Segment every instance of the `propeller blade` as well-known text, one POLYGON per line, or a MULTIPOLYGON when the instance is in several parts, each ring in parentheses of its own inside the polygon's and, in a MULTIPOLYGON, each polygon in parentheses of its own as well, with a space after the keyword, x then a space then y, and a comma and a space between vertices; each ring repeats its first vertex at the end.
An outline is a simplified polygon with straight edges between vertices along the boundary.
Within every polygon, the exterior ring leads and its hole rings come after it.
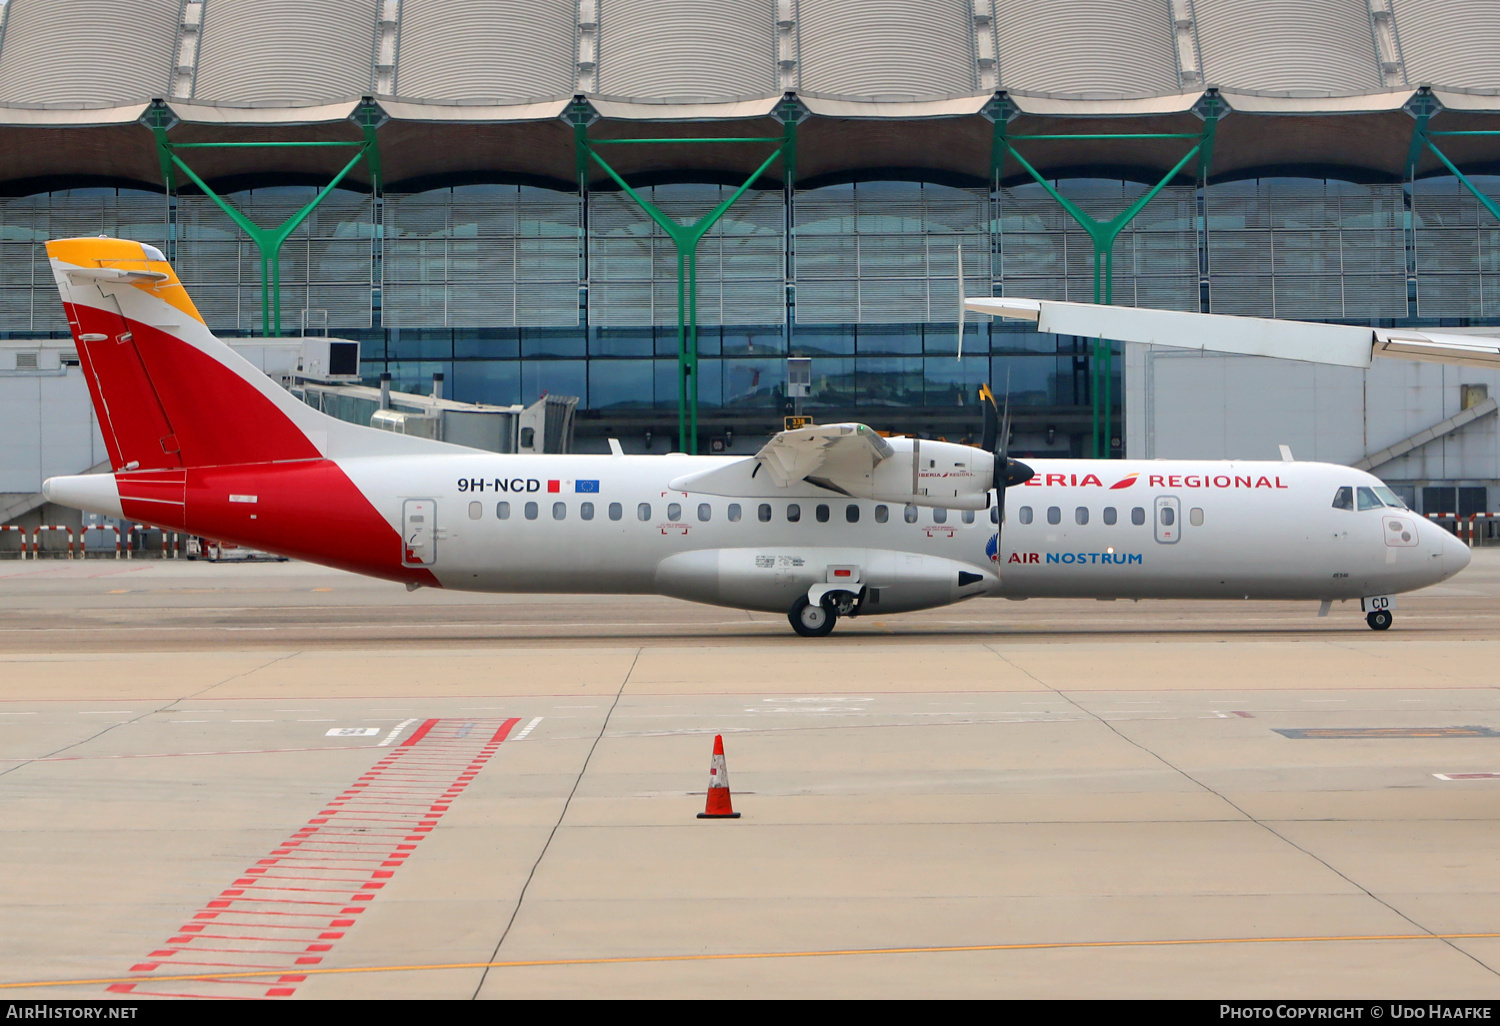
POLYGON ((981 397, 987 399, 985 428, 986 448, 994 452, 993 487, 997 494, 997 503, 1003 515, 1006 489, 1010 486, 1023 484, 1036 474, 1030 466, 1006 456, 1011 429, 1010 400, 1010 381, 1008 372, 1003 416, 999 417, 998 430, 992 435, 996 413, 994 397, 986 385, 981 392, 981 397))
POLYGON ((980 387, 979 396, 983 414, 983 424, 980 447, 988 452, 995 452, 999 443, 999 434, 1000 420, 994 397, 987 384, 980 387))
POLYGON ((966 314, 962 248, 960 244, 957 248, 957 285, 958 289, 957 348, 957 360, 961 362, 966 314))
POLYGON ((1010 396, 1010 369, 1008 366, 1003 415, 1001 419, 1001 427, 998 445, 994 450, 998 453, 1003 454, 1008 451, 1008 447, 1011 435, 1010 396))

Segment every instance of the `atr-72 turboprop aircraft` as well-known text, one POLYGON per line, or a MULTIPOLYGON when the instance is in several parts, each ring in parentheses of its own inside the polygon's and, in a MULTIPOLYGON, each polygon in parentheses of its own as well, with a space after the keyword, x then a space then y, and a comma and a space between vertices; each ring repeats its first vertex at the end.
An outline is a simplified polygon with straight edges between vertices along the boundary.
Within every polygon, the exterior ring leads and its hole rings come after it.
MULTIPOLYGON (((1408 510, 1375 476, 1342 466, 1300 462, 1014 460, 1004 455, 990 402, 984 447, 882 435, 859 423, 816 426, 776 434, 754 457, 498 454, 342 423, 304 405, 214 337, 161 252, 137 241, 89 237, 46 244, 114 473, 50 478, 43 489, 51 501, 422 587, 519 592, 654 593, 725 606, 786 613, 799 635, 825 636, 840 617, 926 609, 980 596, 1312 600, 1360 600, 1373 629, 1391 625, 1391 595, 1443 581, 1466 566, 1470 553, 1452 535, 1408 510)), ((1372 354, 1496 364, 1500 342, 1473 338, 998 298, 966 301, 977 312, 1033 319, 1045 331, 1367 366, 1372 354)))

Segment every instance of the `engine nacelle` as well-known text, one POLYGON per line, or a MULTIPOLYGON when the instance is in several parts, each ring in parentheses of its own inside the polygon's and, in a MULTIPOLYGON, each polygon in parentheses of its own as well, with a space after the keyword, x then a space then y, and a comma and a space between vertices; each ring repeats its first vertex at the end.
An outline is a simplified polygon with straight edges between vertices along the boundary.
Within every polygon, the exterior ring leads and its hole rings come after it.
POLYGON ((994 474, 994 455, 976 447, 954 443, 910 438, 885 439, 893 451, 891 456, 877 463, 868 477, 868 486, 865 490, 845 484, 845 489, 855 496, 891 503, 974 510, 987 508, 994 474))
POLYGON ((998 588, 998 578, 977 565, 941 557, 892 550, 817 546, 791 548, 767 547, 707 549, 675 554, 660 561, 654 585, 660 594, 708 604, 783 613, 815 585, 830 581, 829 567, 858 567, 860 572, 851 591, 865 591, 862 614, 903 612, 939 607, 986 594, 998 588))

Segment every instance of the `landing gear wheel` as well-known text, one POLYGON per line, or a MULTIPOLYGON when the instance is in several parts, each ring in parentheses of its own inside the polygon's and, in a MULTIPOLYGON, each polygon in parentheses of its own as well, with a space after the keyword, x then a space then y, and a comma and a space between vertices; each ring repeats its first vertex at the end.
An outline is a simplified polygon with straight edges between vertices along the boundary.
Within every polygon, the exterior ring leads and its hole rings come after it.
POLYGON ((789 614, 788 618, 794 630, 803 637, 823 637, 832 632, 839 616, 834 609, 824 605, 810 603, 804 595, 797 600, 789 614))
POLYGON ((1387 610, 1379 610, 1368 613, 1366 618, 1369 626, 1372 630, 1382 631, 1388 629, 1391 625, 1393 618, 1392 613, 1387 610))

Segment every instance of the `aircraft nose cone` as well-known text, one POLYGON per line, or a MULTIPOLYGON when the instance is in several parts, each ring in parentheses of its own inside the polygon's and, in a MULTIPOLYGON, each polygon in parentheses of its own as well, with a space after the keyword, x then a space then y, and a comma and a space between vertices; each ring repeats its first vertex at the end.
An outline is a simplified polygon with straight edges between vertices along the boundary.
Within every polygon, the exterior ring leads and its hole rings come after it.
POLYGON ((1441 561, 1445 576, 1451 576, 1459 572, 1468 566, 1472 557, 1471 549, 1460 539, 1444 531, 1441 561))

